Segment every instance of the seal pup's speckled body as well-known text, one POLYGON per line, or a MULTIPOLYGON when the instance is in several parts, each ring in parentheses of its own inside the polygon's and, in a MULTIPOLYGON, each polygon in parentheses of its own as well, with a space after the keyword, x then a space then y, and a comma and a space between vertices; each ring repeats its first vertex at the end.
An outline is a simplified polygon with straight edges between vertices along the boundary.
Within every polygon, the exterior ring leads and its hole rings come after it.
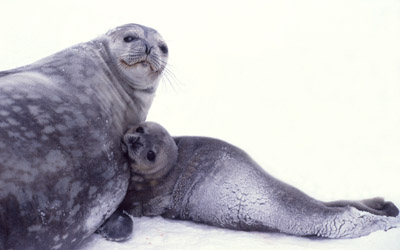
POLYGON ((350 238, 363 236, 377 230, 386 230, 400 225, 399 211, 393 203, 377 198, 360 201, 342 201, 325 203, 314 199, 295 188, 276 179, 267 173, 242 150, 221 140, 202 137, 170 137, 167 131, 158 124, 146 122, 131 128, 123 138, 124 148, 132 162, 130 163, 132 173, 131 182, 126 196, 119 208, 133 215, 155 216, 160 215, 167 218, 189 220, 230 229, 256 231, 269 231, 274 230, 293 235, 304 236, 314 235, 331 238, 350 238))
POLYGON ((127 190, 129 175, 125 157, 120 150, 120 138, 129 125, 144 122, 168 58, 168 49, 161 36, 154 29, 134 24, 128 24, 114 29, 97 38, 62 51, 30 65, 0 73, 0 249, 26 250, 33 249, 71 250, 97 229, 114 211, 122 200, 127 190))

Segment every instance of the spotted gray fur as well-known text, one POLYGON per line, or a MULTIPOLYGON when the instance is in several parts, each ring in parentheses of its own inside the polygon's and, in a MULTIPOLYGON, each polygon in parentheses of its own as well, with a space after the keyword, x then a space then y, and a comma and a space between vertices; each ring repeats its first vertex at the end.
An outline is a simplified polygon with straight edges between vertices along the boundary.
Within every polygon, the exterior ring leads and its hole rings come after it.
POLYGON ((120 138, 129 124, 137 124, 145 120, 159 82, 161 74, 167 63, 168 55, 162 51, 166 45, 162 38, 154 29, 134 24, 128 24, 114 29, 104 35, 85 43, 79 44, 29 65, 0 73, 0 249, 26 250, 35 249, 70 250, 76 248, 85 238, 93 233, 114 211, 122 200, 127 190, 129 174, 125 158, 120 151, 120 138), (133 36, 135 40, 128 42, 124 41, 125 36, 133 36), (125 63, 126 55, 136 58, 125 63))

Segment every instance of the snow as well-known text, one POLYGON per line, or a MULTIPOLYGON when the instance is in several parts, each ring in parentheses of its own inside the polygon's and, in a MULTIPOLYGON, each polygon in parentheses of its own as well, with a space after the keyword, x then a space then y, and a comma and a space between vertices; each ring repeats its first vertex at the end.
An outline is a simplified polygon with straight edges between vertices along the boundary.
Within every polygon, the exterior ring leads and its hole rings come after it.
MULTIPOLYGON (((400 206, 400 76, 399 71, 400 45, 400 3, 396 0, 349 0, 327 1, 313 0, 249 1, 163 1, 123 0, 107 1, 93 0, 37 1, 2 0, 0 4, 0 27, 2 34, 0 41, 0 71, 30 63, 72 45, 89 40, 118 25, 133 22, 156 28, 162 35, 169 46, 170 56, 167 77, 172 81, 161 84, 147 118, 166 127, 172 135, 200 135, 220 138, 244 149, 272 175, 293 185, 319 200, 360 199, 381 196, 400 206)), ((83 249, 175 249, 341 249, 400 250, 400 229, 374 233, 369 236, 350 240, 325 240, 294 237, 276 233, 239 232, 209 227, 188 222, 170 221, 159 218, 135 218, 134 236, 130 241, 121 244, 105 241, 97 235, 92 236, 83 249)))
POLYGON ((134 223, 134 235, 129 241, 122 243, 111 242, 103 239, 99 235, 95 235, 88 240, 81 250, 120 250, 131 249, 150 250, 154 249, 173 250, 220 250, 224 249, 237 250, 249 249, 300 250, 312 249, 327 250, 352 250, 356 249, 371 250, 400 250, 399 240, 400 236, 400 229, 383 232, 377 232, 365 237, 354 239, 337 240, 297 237, 276 233, 243 232, 217 228, 184 221, 175 221, 164 219, 160 217, 148 218, 144 218, 135 218, 134 223))

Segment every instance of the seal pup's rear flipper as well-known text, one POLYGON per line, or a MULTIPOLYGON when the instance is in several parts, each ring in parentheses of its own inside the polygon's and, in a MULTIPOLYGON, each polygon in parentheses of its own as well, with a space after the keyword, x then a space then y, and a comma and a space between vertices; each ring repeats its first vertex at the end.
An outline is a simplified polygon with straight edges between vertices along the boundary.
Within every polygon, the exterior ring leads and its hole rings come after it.
POLYGON ((395 217, 399 215, 399 210, 392 202, 386 201, 383 198, 379 197, 374 197, 376 198, 367 199, 358 201, 344 200, 328 202, 324 202, 324 204, 330 207, 344 207, 349 206, 354 207, 359 210, 368 212, 377 215, 382 215, 386 216, 395 217))

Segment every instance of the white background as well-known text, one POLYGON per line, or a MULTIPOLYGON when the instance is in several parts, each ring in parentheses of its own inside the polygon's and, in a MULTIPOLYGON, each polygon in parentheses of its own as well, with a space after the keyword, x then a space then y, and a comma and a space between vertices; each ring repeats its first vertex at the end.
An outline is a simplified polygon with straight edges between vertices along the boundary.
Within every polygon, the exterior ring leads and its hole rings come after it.
MULTIPOLYGON (((381 196, 400 204, 400 1, 378 0, 346 0, 324 1, 320 0, 234 1, 148 1, 144 0, 114 1, 43 1, 2 0, 0 4, 0 71, 27 64, 77 43, 87 41, 118 25, 133 22, 156 28, 169 44, 170 62, 168 69, 174 76, 166 75, 170 80, 161 84, 147 119, 163 124, 174 135, 201 135, 221 138, 244 149, 270 173, 321 200, 357 199, 381 196)), ((194 234, 183 234, 193 225, 157 220, 139 220, 134 239, 121 247, 133 244, 136 249, 160 249, 160 245, 179 244, 184 250, 188 245, 182 244, 182 239, 192 239, 196 243, 196 236, 210 232, 210 227, 194 227, 194 234), (155 236, 151 230, 158 226, 173 230, 177 228, 182 230, 150 244, 138 244, 143 237, 155 236)), ((308 240, 266 234, 240 233, 241 237, 261 246, 265 243, 274 248, 305 249, 315 246, 319 249, 335 249, 338 241, 325 241, 320 245, 310 245, 308 240)), ((367 249, 400 249, 400 229, 379 233, 358 240, 344 241, 340 247, 367 249)), ((236 233, 226 230, 215 230, 211 236, 221 240, 207 248, 200 248, 200 244, 189 245, 191 249, 223 249, 237 245, 235 241, 224 237, 235 237, 236 233)), ((95 237, 97 247, 108 244, 95 237)))

